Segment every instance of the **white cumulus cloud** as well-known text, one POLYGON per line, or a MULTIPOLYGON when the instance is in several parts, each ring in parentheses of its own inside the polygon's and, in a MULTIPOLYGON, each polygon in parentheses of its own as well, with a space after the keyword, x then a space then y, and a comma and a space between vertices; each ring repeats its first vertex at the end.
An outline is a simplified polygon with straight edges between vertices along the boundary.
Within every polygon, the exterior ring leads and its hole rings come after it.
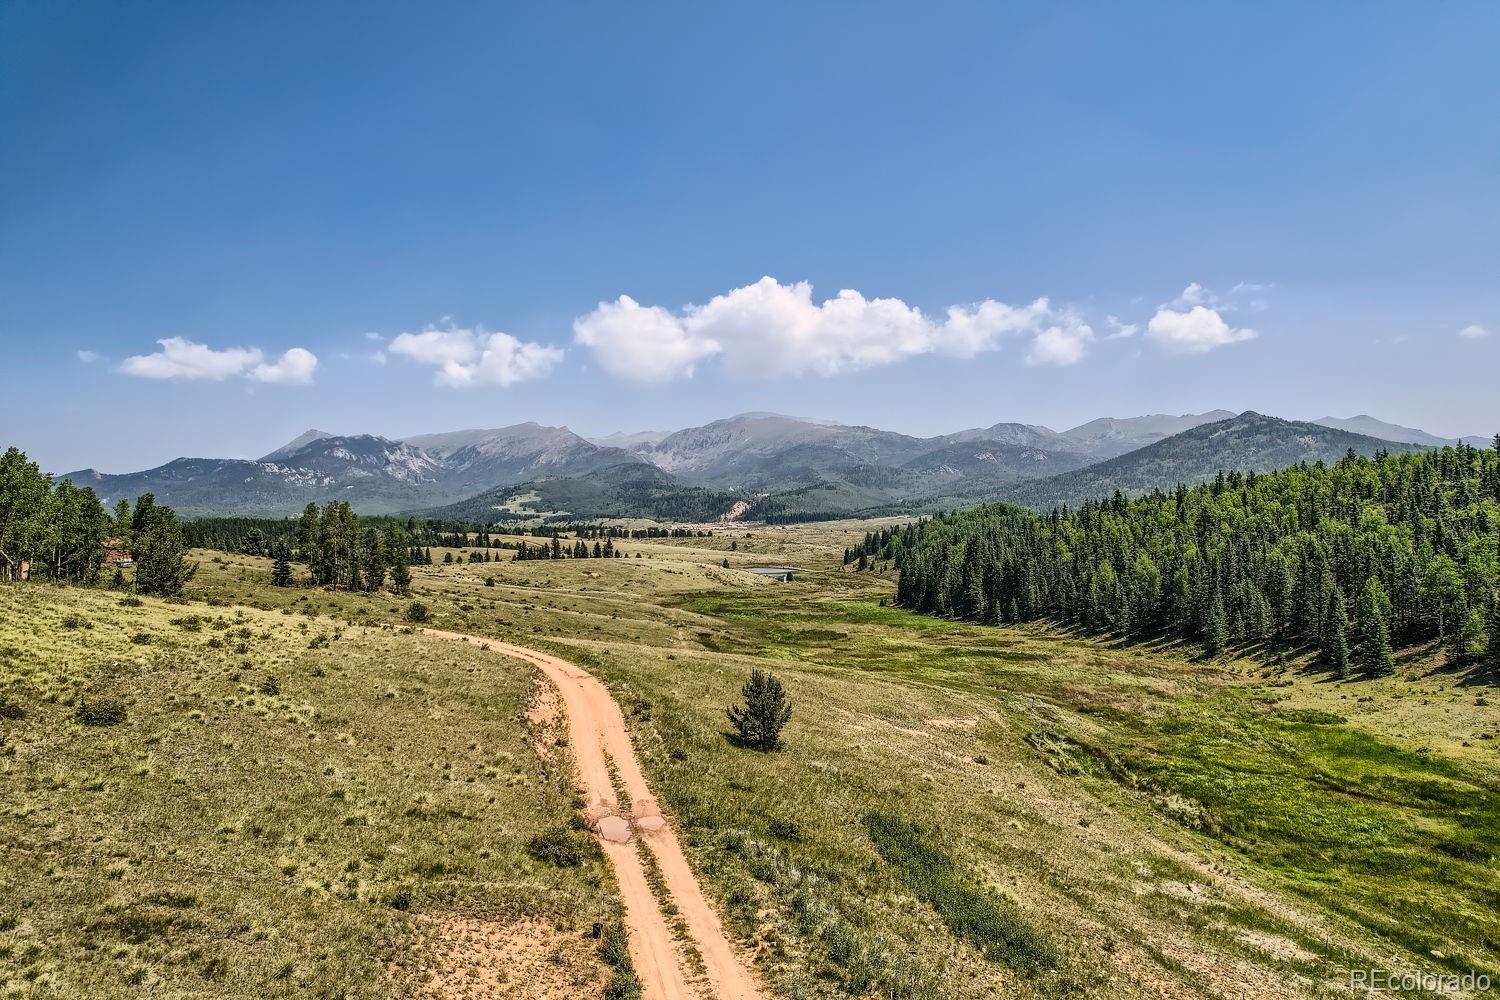
POLYGON ((263 354, 259 349, 235 347, 217 349, 180 337, 169 337, 157 341, 161 350, 151 354, 127 357, 119 368, 123 373, 140 377, 168 380, 207 380, 220 381, 233 376, 244 376, 263 363, 263 354))
POLYGON ((1480 339, 1490 336, 1490 331, 1484 327, 1478 324, 1470 324, 1459 331, 1459 336, 1468 339, 1480 339))
POLYGON ((299 347, 290 349, 268 364, 261 349, 236 347, 217 349, 180 337, 169 337, 157 341, 161 349, 153 354, 127 357, 120 366, 120 371, 133 376, 166 380, 203 380, 220 381, 232 377, 244 377, 255 381, 278 384, 310 384, 319 359, 311 352, 299 347))
POLYGON ((1188 353, 1202 353, 1224 346, 1254 339, 1257 335, 1253 329, 1231 327, 1218 310, 1201 305, 1194 305, 1184 310, 1171 308, 1174 303, 1160 307, 1148 323, 1147 335, 1159 344, 1169 350, 1188 353))
POLYGON ((940 319, 894 298, 867 298, 855 290, 843 290, 830 299, 815 303, 809 282, 784 284, 768 277, 714 297, 705 305, 691 305, 675 311, 659 306, 644 306, 626 294, 574 320, 575 342, 590 348, 601 367, 614 375, 646 383, 691 376, 700 363, 713 358, 732 372, 757 375, 812 374, 829 376, 934 353, 965 357, 996 349, 1007 337, 1029 334, 1041 337, 1054 325, 1065 331, 1070 347, 1060 347, 1056 334, 1032 351, 1039 363, 1070 363, 1082 356, 1082 343, 1093 336, 1078 320, 1055 313, 1045 298, 1019 307, 992 300, 950 307, 940 319))
POLYGON ((1140 328, 1137 323, 1127 323, 1112 315, 1107 315, 1106 324, 1111 331, 1104 339, 1111 340, 1132 338, 1139 332, 1140 328))
POLYGON ((436 379, 440 384, 458 387, 484 385, 508 386, 518 382, 544 376, 562 360, 564 352, 558 348, 533 342, 524 342, 504 332, 489 333, 478 327, 472 329, 431 329, 418 333, 403 333, 390 340, 388 352, 404 355, 419 363, 438 368, 436 379))
POLYGON ((318 360, 310 351, 302 348, 290 348, 275 362, 257 364, 246 373, 249 378, 256 381, 275 384, 292 384, 303 385, 312 383, 318 360))
POLYGON ((1066 366, 1079 362, 1085 354, 1087 342, 1093 339, 1093 332, 1088 325, 1076 322, 1066 325, 1051 326, 1034 335, 1027 357, 1027 363, 1035 365, 1048 364, 1066 366))

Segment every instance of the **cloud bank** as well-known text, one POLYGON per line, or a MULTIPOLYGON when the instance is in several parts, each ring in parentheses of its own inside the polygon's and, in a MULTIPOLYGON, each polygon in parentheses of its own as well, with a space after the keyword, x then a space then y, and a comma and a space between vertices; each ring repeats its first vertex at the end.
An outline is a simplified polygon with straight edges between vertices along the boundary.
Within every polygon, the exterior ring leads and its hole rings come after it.
POLYGON ((711 359, 735 373, 764 376, 813 374, 827 376, 888 364, 930 353, 965 358, 996 349, 1008 338, 1031 336, 1032 344, 1028 359, 1032 364, 1072 364, 1081 359, 1094 332, 1072 313, 1054 310, 1045 297, 1019 307, 988 299, 975 304, 949 307, 942 318, 932 317, 896 298, 866 298, 856 290, 845 290, 820 303, 814 302, 810 283, 784 284, 766 276, 757 282, 714 297, 706 304, 673 311, 660 306, 644 306, 625 294, 574 321, 575 342, 590 349, 597 363, 612 375, 640 382, 659 382, 693 375, 699 364, 711 359))
POLYGON ((563 349, 532 342, 523 342, 504 332, 486 333, 481 327, 470 329, 429 329, 419 333, 401 333, 389 342, 388 351, 436 368, 436 381, 440 384, 456 387, 489 385, 508 386, 521 381, 543 377, 563 359, 563 349))
POLYGON ((311 384, 318 362, 316 356, 301 347, 289 349, 275 361, 267 362, 261 349, 236 347, 217 349, 178 336, 157 340, 161 350, 151 354, 128 357, 121 364, 120 371, 133 376, 163 380, 203 380, 220 381, 232 377, 243 377, 254 381, 276 384, 311 384))
POLYGON ((1478 324, 1470 324, 1459 331, 1459 336, 1468 339, 1480 339, 1490 336, 1490 331, 1484 327, 1478 324))

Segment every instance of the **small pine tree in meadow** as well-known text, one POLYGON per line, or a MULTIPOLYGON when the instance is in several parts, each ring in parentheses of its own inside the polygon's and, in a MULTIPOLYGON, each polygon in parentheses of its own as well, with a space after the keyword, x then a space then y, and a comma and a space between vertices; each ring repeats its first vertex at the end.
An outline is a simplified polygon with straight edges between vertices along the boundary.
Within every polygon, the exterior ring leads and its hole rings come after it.
POLYGON ((726 556, 722 561, 722 568, 726 569, 730 568, 730 562, 726 556))
POLYGON ((744 704, 728 707, 727 716, 744 745, 765 751, 777 750, 782 744, 780 734, 792 715, 791 704, 780 681, 771 672, 754 669, 741 690, 744 704))
POLYGON ((405 561, 398 560, 391 566, 390 580, 394 592, 404 596, 409 592, 412 576, 409 568, 405 561))
POLYGON ((277 550, 271 574, 271 582, 274 587, 286 587, 291 586, 293 579, 293 572, 286 550, 282 548, 277 550))

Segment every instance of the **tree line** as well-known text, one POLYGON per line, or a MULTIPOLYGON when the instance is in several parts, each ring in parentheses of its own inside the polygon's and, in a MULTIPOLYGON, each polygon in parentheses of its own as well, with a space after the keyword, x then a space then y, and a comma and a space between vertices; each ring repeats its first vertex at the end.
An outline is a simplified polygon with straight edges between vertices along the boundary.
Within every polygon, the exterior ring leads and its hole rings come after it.
MULTIPOLYGON (((361 515, 361 524, 384 531, 391 523, 399 527, 409 547, 427 549, 438 547, 516 550, 528 539, 546 540, 564 534, 586 539, 639 540, 661 538, 712 537, 713 530, 658 526, 635 528, 589 522, 563 522, 520 527, 507 531, 472 524, 380 515, 361 515)), ((274 518, 239 516, 203 518, 185 523, 183 527, 190 546, 256 556, 269 556, 280 544, 292 549, 297 546, 301 517, 274 518)))
MULTIPOLYGON (((91 488, 75 486, 69 479, 56 482, 17 448, 9 447, 0 459, 0 581, 46 579, 73 584, 98 583, 111 553, 132 558, 134 565, 133 587, 140 593, 169 596, 178 594, 197 568, 186 560, 188 546, 182 526, 172 508, 157 504, 152 493, 141 495, 134 505, 122 498, 109 513, 91 488)), ((117 561, 110 585, 123 588, 128 584, 117 561)))
POLYGON ((1461 446, 1402 455, 1348 456, 1333 465, 1305 464, 1268 474, 1221 473, 1212 483, 1127 500, 1122 494, 1044 515, 999 504, 872 532, 845 553, 845 563, 868 569, 888 561, 899 570, 897 604, 923 613, 992 624, 1048 619, 1137 639, 1165 636, 1200 642, 1213 654, 1233 647, 1313 648, 1342 675, 1390 672, 1394 648, 1438 639, 1454 663, 1500 659, 1500 444, 1497 434, 1492 451, 1461 446))

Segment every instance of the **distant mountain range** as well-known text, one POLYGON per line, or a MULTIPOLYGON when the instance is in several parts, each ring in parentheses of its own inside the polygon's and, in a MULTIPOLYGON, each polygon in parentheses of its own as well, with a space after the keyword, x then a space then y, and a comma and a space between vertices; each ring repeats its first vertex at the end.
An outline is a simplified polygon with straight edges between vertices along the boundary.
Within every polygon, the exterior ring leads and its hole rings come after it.
POLYGON ((1060 432, 1037 425, 1002 423, 926 438, 889 431, 765 413, 749 413, 678 431, 622 433, 587 440, 566 428, 530 424, 419 435, 402 440, 310 430, 257 460, 182 458, 143 472, 113 475, 84 470, 65 475, 109 501, 151 492, 189 517, 229 513, 283 516, 310 503, 342 498, 366 513, 418 512, 455 519, 514 518, 542 515, 593 517, 643 516, 669 520, 712 519, 733 509, 750 518, 928 510, 1002 499, 1040 508, 1120 491, 1135 493, 1208 479, 1221 469, 1267 470, 1301 461, 1334 460, 1350 448, 1362 454, 1450 444, 1448 439, 1363 416, 1303 422, 1217 410, 1199 414, 1103 418, 1060 432))
POLYGON ((1485 447, 1491 443, 1491 439, 1479 436, 1467 436, 1460 438, 1443 438, 1421 430, 1382 421, 1367 414, 1348 418, 1323 417, 1311 422, 1325 426, 1349 431, 1385 440, 1435 447, 1457 444, 1461 442, 1477 447, 1485 447))
POLYGON ((401 442, 371 435, 331 435, 312 429, 258 461, 181 458, 145 472, 111 475, 85 470, 66 475, 79 485, 88 485, 108 501, 148 492, 190 517, 229 513, 275 515, 297 512, 307 503, 343 499, 364 513, 390 513, 454 502, 499 485, 543 477, 580 475, 623 463, 640 464, 640 460, 624 450, 596 446, 568 430, 528 423, 491 430, 470 430, 418 436, 401 442))

